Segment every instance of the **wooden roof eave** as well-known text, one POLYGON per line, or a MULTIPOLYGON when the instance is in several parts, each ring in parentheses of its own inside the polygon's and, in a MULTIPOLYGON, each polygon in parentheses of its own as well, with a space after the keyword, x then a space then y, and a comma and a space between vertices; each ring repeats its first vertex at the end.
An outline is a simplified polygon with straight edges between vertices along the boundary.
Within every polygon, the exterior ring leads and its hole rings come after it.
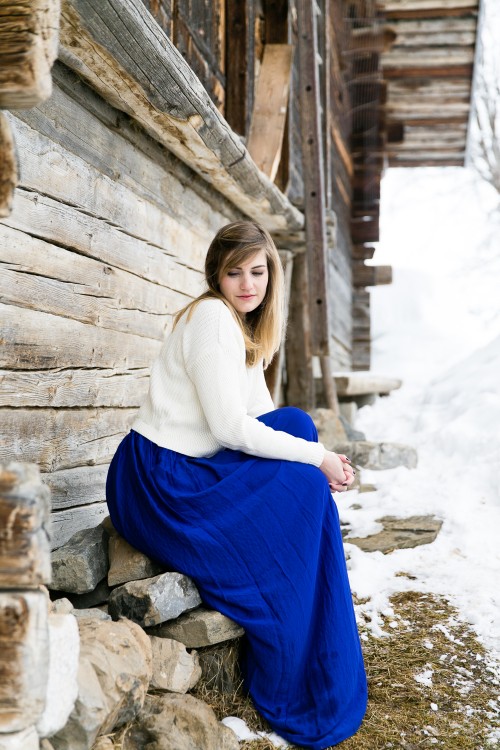
POLYGON ((62 0, 59 58, 82 77, 110 103, 136 120, 153 138, 166 147, 228 199, 244 214, 265 226, 270 231, 298 231, 304 227, 304 216, 255 164, 238 136, 230 127, 211 100, 203 86, 185 60, 155 21, 145 10, 140 0, 62 0))

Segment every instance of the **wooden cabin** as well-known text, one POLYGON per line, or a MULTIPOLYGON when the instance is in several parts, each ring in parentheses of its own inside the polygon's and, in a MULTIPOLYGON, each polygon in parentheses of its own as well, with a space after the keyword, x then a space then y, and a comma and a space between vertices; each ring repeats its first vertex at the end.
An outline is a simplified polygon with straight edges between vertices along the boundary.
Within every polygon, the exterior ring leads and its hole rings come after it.
POLYGON ((335 403, 332 371, 370 369, 370 286, 391 281, 391 268, 368 265, 379 237, 380 180, 385 166, 464 164, 478 7, 478 0, 137 0, 61 0, 35 0, 3 3, 0 19, 0 112, 1 410, 0 462, 15 460, 38 463, 52 492, 54 548, 65 542, 77 529, 97 524, 106 513, 104 486, 108 464, 147 390, 149 367, 171 325, 173 313, 202 291, 204 258, 210 239, 221 225, 238 218, 252 218, 270 229, 283 258, 289 290, 288 342, 267 373, 275 402, 310 407, 335 403))

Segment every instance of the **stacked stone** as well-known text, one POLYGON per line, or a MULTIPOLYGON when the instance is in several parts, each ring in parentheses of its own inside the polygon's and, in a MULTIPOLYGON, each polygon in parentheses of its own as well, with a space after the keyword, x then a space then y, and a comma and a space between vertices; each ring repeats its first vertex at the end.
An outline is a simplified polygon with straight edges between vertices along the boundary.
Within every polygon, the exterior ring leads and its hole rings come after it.
POLYGON ((176 572, 165 572, 153 561, 133 548, 116 532, 107 518, 100 526, 78 532, 62 547, 52 553, 52 581, 50 586, 54 612, 72 613, 77 621, 80 635, 80 653, 76 701, 66 724, 49 738, 52 750, 106 750, 114 746, 109 734, 114 733, 115 740, 123 750, 141 750, 146 739, 164 750, 181 750, 195 748, 202 750, 236 750, 238 742, 233 732, 217 721, 211 708, 188 693, 202 677, 222 689, 233 690, 237 649, 234 645, 244 630, 219 613, 203 607, 196 587, 188 577, 176 572))

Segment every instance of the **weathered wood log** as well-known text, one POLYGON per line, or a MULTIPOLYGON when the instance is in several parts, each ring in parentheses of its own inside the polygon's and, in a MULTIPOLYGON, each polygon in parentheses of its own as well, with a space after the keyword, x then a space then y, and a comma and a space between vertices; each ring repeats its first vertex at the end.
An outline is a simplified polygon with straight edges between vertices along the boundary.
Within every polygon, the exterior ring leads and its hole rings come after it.
POLYGON ((280 161, 284 135, 290 80, 290 76, 292 57, 292 46, 285 44, 266 44, 264 54, 256 84, 254 104, 247 145, 248 150, 252 158, 261 171, 274 181, 280 161))
POLYGON ((422 60, 417 64, 411 67, 410 66, 402 67, 402 60, 392 61, 390 66, 384 67, 384 75, 386 79, 423 78, 427 77, 432 78, 461 77, 471 81, 473 70, 473 63, 460 63, 454 64, 446 63, 446 58, 439 64, 426 63, 422 60))
POLYGON ((0 465, 0 588, 31 588, 50 581, 51 571, 49 539, 50 490, 42 483, 38 467, 32 464, 11 463, 0 465))
POLYGON ((368 394, 387 395, 392 391, 400 388, 402 384, 401 379, 379 376, 370 372, 340 372, 336 371, 333 373, 339 397, 343 398, 368 394))
POLYGON ((184 262, 202 270, 208 242, 203 231, 193 225, 189 227, 173 219, 163 209, 143 199, 118 181, 111 180, 83 160, 16 119, 16 141, 23 154, 23 171, 21 185, 27 188, 47 195, 66 204, 70 203, 94 216, 105 219, 129 234, 178 254, 181 247, 186 249, 184 262), (45 177, 49 172, 51 176, 50 182, 45 177))
MULTIPOLYGON (((103 465, 85 466, 42 474, 43 481, 49 488, 51 492, 52 506, 53 511, 63 510, 75 506, 82 506, 105 501, 105 485, 108 468, 108 463, 103 465)), ((51 518, 52 523, 57 516, 53 512, 51 518)), ((54 527, 50 535, 54 537, 54 527)))
POLYGON ((379 241, 379 216, 373 217, 365 217, 353 218, 351 221, 351 235, 354 244, 359 244, 379 241))
POLYGON ((239 138, 231 130, 182 56, 138 0, 65 0, 62 12, 60 58, 71 68, 87 79, 97 91, 117 108, 130 114, 157 140, 165 145, 244 212, 270 229, 299 228, 303 225, 303 217, 284 196, 257 168, 239 138))
POLYGON ((0 304, 0 311, 3 329, 3 343, 0 349, 0 367, 10 370, 47 370, 59 368, 96 368, 124 370, 149 367, 161 347, 161 342, 130 334, 105 329, 46 313, 0 304))
POLYGON ((304 187, 304 206, 307 217, 306 231, 309 295, 308 300, 309 306, 311 344, 312 354, 329 356, 329 295, 326 287, 327 271, 327 248, 325 202, 325 186, 323 144, 321 132, 320 105, 321 98, 319 86, 317 23, 312 3, 305 0, 297 0, 297 23, 300 30, 298 45, 300 121, 301 127, 301 145, 304 187))
POLYGON ((0 218, 4 218, 11 214, 14 192, 18 182, 18 163, 15 140, 10 124, 4 114, 0 112, 0 218))
POLYGON ((393 283, 392 282, 392 267, 384 265, 367 265, 362 261, 353 261, 353 282, 354 286, 361 287, 373 286, 393 283))
POLYGON ((163 240, 163 246, 159 247, 122 231, 109 223, 76 208, 38 193, 18 188, 15 194, 13 212, 3 223, 14 228, 52 242, 116 268, 132 273, 136 276, 194 297, 204 290, 204 277, 202 273, 184 263, 202 264, 204 249, 200 236, 193 234, 190 239, 181 232, 177 239, 175 225, 171 225, 170 230, 163 240), (175 251, 179 254, 178 258, 171 256, 175 251))
POLYGON ((454 9, 467 9, 475 6, 477 9, 477 2, 469 0, 384 0, 384 13, 397 12, 415 10, 424 11, 439 8, 442 16, 446 16, 448 11, 454 9))
POLYGON ((169 152, 143 133, 134 121, 111 107, 81 82, 68 92, 69 76, 60 75, 62 66, 57 70, 60 81, 55 87, 50 101, 33 110, 17 112, 16 117, 37 133, 58 146, 60 151, 72 154, 85 162, 91 170, 95 170, 116 184, 117 181, 134 195, 159 208, 176 223, 185 224, 187 228, 197 224, 193 217, 204 217, 208 232, 215 231, 223 223, 230 207, 229 215, 238 213, 229 202, 221 199, 217 210, 216 192, 212 190, 212 200, 207 200, 210 193, 208 184, 169 152), (80 95, 80 99, 73 98, 75 89, 80 95), (137 132, 132 136, 134 125, 137 132))
POLYGON ((384 9, 384 16, 386 20, 395 19, 431 19, 436 18, 443 19, 450 19, 457 17, 477 16, 478 12, 478 0, 469 0, 468 5, 461 7, 448 7, 444 9, 441 3, 428 7, 423 8, 401 9, 384 9))
POLYGON ((358 260, 367 260, 372 259, 375 253, 376 248, 366 245, 354 245, 353 248, 352 255, 353 259, 358 260))
POLYGON ((100 327, 134 334, 162 341, 173 314, 187 304, 191 298, 180 293, 138 278, 134 275, 80 255, 72 253, 0 224, 0 243, 2 254, 0 261, 0 295, 6 303, 62 316, 100 327))
POLYGON ((0 462, 8 462, 20 459, 38 464, 42 471, 54 471, 82 466, 109 463, 122 437, 129 431, 130 425, 137 411, 132 409, 11 409, 2 409, 2 433, 0 437, 0 462))
POLYGON ((286 394, 288 403, 308 411, 314 408, 314 381, 312 367, 312 356, 310 334, 309 306, 308 301, 309 287, 307 277, 307 263, 304 252, 295 257, 292 275, 288 328, 290 332, 286 339, 285 346, 287 379, 286 394))
POLYGON ((43 713, 48 675, 48 601, 45 593, 38 591, 0 591, 0 673, 3 677, 0 681, 0 733, 17 732, 26 729, 35 723, 43 713))
POLYGON ((147 393, 149 381, 149 368, 135 368, 131 370, 119 369, 99 369, 95 368, 81 369, 68 368, 63 370, 53 369, 38 371, 22 371, 0 370, 0 406, 23 407, 81 407, 85 406, 102 407, 137 407, 141 405, 147 393))
POLYGON ((33 107, 50 96, 52 88, 51 83, 51 67, 57 56, 60 4, 59 0, 7 0, 2 5, 2 11, 0 15, 0 108, 12 109, 33 107))

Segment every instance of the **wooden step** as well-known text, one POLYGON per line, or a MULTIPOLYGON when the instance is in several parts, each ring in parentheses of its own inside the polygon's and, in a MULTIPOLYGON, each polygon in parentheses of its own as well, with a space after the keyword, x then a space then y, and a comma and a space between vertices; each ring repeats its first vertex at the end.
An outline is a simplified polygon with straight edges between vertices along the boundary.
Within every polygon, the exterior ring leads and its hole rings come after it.
POLYGON ((380 395, 387 395, 393 390, 400 388, 403 382, 399 379, 386 377, 377 375, 369 371, 358 371, 354 372, 334 372, 334 376, 338 397, 345 397, 375 394, 380 395))

